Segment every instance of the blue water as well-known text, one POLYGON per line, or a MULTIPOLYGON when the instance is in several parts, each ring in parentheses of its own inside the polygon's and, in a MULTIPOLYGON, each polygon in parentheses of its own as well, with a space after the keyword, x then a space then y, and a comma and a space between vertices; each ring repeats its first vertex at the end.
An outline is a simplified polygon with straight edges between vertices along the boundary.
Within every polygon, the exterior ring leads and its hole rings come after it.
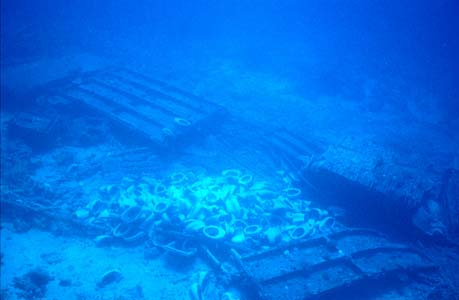
POLYGON ((459 220, 459 1, 450 0, 428 1, 338 1, 178 1, 55 1, 0 0, 1 180, 1 299, 267 299, 456 299, 459 288, 458 265, 459 220), (262 251, 269 253, 259 265, 249 263, 260 258, 244 259, 262 251), (386 249, 396 246, 411 250, 391 257, 386 249), (374 231, 385 236, 376 241, 374 231))

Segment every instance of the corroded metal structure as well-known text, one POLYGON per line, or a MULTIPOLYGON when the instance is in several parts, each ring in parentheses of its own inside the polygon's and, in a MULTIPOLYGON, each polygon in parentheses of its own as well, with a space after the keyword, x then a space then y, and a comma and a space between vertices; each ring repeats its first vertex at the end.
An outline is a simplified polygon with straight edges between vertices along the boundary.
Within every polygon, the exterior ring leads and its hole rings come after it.
POLYGON ((198 133, 204 133, 210 129, 209 124, 217 118, 221 118, 225 113, 223 108, 213 103, 182 90, 169 85, 163 82, 131 70, 122 68, 109 68, 98 71, 80 74, 65 81, 52 84, 52 92, 48 94, 48 101, 78 104, 83 104, 105 115, 111 119, 143 135, 159 147, 166 147, 189 140, 189 136, 198 133))
POLYGON ((391 242, 382 235, 374 231, 358 229, 353 229, 340 232, 260 252, 237 257, 238 264, 243 273, 250 281, 259 299, 268 300, 289 299, 293 300, 324 299, 328 296, 346 292, 359 287, 363 289, 368 282, 384 281, 385 289, 389 290, 394 287, 384 279, 402 276, 413 276, 412 280, 416 280, 414 274, 435 272, 436 268, 429 258, 418 251, 401 244, 391 242))

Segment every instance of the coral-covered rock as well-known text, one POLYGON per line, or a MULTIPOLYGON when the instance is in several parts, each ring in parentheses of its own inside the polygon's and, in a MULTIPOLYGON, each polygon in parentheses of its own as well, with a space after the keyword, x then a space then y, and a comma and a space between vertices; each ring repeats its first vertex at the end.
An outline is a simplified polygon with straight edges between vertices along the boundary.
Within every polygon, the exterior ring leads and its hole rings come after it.
POLYGON ((14 286, 17 290, 17 297, 25 299, 37 299, 42 298, 46 295, 48 283, 55 279, 45 270, 40 268, 36 268, 23 275, 19 277, 14 277, 14 286))
POLYGON ((123 277, 122 273, 118 270, 110 270, 103 274, 103 275, 101 278, 97 283, 97 288, 103 288, 110 284, 119 282, 120 281, 124 278, 123 277))

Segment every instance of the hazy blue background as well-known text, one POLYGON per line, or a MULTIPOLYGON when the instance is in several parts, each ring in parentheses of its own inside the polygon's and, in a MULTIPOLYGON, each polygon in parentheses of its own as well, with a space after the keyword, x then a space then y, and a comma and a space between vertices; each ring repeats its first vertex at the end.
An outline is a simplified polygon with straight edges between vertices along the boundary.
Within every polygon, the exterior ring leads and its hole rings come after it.
POLYGON ((70 51, 87 51, 117 61, 139 61, 144 64, 161 65, 181 71, 180 65, 188 64, 186 71, 204 69, 207 61, 217 58, 237 61, 246 67, 262 72, 268 72, 284 76, 293 82, 299 93, 308 96, 320 94, 341 95, 349 99, 359 101, 365 98, 366 90, 371 89, 372 99, 369 108, 377 110, 382 102, 397 103, 401 109, 405 109, 407 97, 429 98, 441 107, 442 118, 451 119, 458 110, 458 55, 459 1, 449 0, 427 1, 232 1, 46 1, 2 0, 1 36, 2 64, 7 65, 25 61, 34 57, 58 55, 70 51))

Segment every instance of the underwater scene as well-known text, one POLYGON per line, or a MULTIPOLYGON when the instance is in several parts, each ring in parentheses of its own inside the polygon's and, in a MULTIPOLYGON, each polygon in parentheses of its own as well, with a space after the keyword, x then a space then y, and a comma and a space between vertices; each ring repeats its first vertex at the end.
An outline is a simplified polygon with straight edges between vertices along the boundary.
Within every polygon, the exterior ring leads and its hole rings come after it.
POLYGON ((0 299, 157 300, 459 300, 459 1, 367 0, 148 0, 126 1, 0 0, 0 62, 1 120, 0 299))

